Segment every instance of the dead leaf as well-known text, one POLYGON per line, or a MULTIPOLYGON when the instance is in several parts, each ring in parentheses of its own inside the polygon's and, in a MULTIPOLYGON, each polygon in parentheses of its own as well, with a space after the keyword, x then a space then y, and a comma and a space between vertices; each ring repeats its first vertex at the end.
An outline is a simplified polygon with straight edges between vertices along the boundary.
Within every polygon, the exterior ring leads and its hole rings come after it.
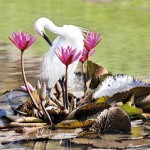
POLYGON ((74 110, 70 113, 68 115, 65 119, 66 120, 76 119, 79 120, 86 120, 90 118, 91 116, 93 119, 93 115, 94 115, 101 112, 105 109, 109 108, 111 106, 106 103, 89 103, 87 104, 86 104, 82 106, 80 106, 74 110))
POLYGON ((92 132, 99 134, 109 132, 117 132, 115 131, 130 132, 131 130, 131 124, 129 118, 125 112, 121 109, 117 107, 112 107, 108 109, 106 109, 98 115, 97 120, 92 126, 91 129, 92 132))

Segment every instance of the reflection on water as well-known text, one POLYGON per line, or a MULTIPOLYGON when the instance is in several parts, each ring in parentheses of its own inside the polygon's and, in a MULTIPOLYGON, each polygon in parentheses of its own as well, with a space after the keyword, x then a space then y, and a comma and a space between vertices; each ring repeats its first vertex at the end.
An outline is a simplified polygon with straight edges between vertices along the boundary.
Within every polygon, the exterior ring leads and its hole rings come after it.
POLYGON ((63 150, 82 150, 87 148, 89 146, 85 146, 80 144, 78 145, 70 142, 70 140, 66 140, 54 141, 48 140, 50 141, 40 142, 29 142, 28 144, 26 143, 20 145, 25 148, 30 148, 36 150, 44 149, 47 150, 54 150, 58 149, 63 150))
MULTIPOLYGON (((6 91, 7 90, 20 88, 19 87, 24 84, 23 81, 21 73, 20 64, 20 51, 16 48, 14 47, 10 44, 5 44, 0 47, 0 86, 0 93, 2 93, 6 91)), ((27 50, 24 55, 25 55, 25 70, 27 78, 28 81, 34 85, 35 85, 37 75, 39 68, 40 62, 42 57, 34 55, 31 55, 27 50)), ((138 78, 146 82, 149 82, 150 80, 150 76, 148 75, 146 76, 138 76, 138 78)), ((75 87, 73 86, 69 89, 76 88, 79 92, 80 87, 75 87)), ((80 65, 79 63, 77 70, 77 71, 80 70, 80 65)), ((76 83, 75 85, 77 85, 76 83)), ((77 94, 77 91, 76 92, 77 94)))
MULTIPOLYGON (((3 46, 3 48, 0 52, 0 74, 0 93, 1 93, 7 90, 19 88, 23 83, 24 85, 23 80, 21 75, 20 62, 20 51, 16 49, 12 49, 14 48, 10 46, 12 45, 5 45, 7 46, 3 46)), ((35 58, 37 57, 32 58, 30 54, 29 56, 28 53, 25 53, 25 70, 28 81, 35 85, 36 75, 39 66, 40 58, 41 57, 35 58)))
POLYGON ((80 144, 76 144, 72 143, 68 140, 52 141, 53 140, 46 141, 46 140, 42 142, 34 142, 30 141, 26 142, 27 141, 20 142, 13 144, 11 144, 11 147, 7 147, 7 149, 16 150, 20 149, 23 150, 27 150, 25 149, 32 150, 83 150, 88 148, 89 146, 84 145, 80 144))
MULTIPOLYGON (((6 45, 2 47, 1 46, 2 50, 0 50, 0 66, 2 66, 0 69, 0 93, 2 93, 8 90, 20 88, 20 86, 24 84, 21 72, 20 59, 20 51, 14 48, 13 50, 11 46, 12 45, 6 45)), ((25 71, 27 79, 27 81, 31 83, 34 87, 35 85, 35 84, 39 68, 40 62, 42 58, 43 57, 35 56, 37 57, 33 56, 27 52, 24 53, 25 61, 25 71)), ((74 92, 75 95, 79 95, 77 94, 76 94, 80 89, 81 91, 81 82, 78 87, 77 84, 75 84, 76 86, 73 85, 72 82, 76 82, 73 80, 71 80, 71 85, 70 90, 73 89, 77 89, 76 92, 76 93, 74 92)), ((80 70, 81 67, 79 63, 77 70, 76 68, 76 71, 80 70)), ((81 94, 83 94, 82 91, 81 94)))
MULTIPOLYGON (((42 129, 38 130, 35 132, 27 134, 22 135, 20 136, 24 136, 24 140, 19 141, 19 136, 21 135, 16 136, 15 141, 18 139, 18 142, 11 143, 7 145, 2 145, 6 147, 5 148, 14 150, 17 149, 21 149, 26 150, 24 149, 38 150, 43 149, 47 150, 51 149, 72 150, 92 149, 92 148, 113 149, 123 149, 130 148, 128 149, 141 148, 150 148, 150 139, 146 137, 149 135, 150 130, 149 126, 150 122, 148 122, 142 125, 132 126, 132 129, 131 134, 114 134, 116 133, 110 134, 102 134, 101 133, 100 138, 79 138, 63 139, 62 141, 60 137, 64 138, 68 136, 63 137, 65 133, 69 136, 72 132, 73 134, 77 131, 73 129, 68 129, 62 130, 64 129, 58 129, 54 131, 51 131, 47 129, 42 129), (49 140, 49 138, 53 138, 51 137, 59 137, 60 140, 49 140), (35 137, 39 138, 35 140, 34 139, 35 137), (43 134, 43 139, 42 137, 43 134)), ((12 140, 13 133, 11 136, 10 131, 8 131, 10 135, 9 135, 12 140)))

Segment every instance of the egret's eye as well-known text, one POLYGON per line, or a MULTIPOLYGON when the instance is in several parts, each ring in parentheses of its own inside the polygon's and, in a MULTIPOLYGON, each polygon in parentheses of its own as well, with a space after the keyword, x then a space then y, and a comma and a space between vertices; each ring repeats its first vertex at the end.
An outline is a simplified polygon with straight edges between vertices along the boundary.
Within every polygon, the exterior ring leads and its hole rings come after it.
POLYGON ((39 32, 38 33, 43 36, 44 33, 43 30, 39 30, 39 32))

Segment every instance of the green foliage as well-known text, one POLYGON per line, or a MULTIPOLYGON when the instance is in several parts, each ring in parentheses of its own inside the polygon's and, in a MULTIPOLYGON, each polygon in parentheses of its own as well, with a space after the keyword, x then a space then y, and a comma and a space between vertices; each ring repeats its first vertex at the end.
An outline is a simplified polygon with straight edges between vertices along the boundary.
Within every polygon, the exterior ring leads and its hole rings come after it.
POLYGON ((138 108, 134 106, 130 105, 130 102, 128 102, 125 104, 120 105, 120 108, 124 110, 129 116, 130 117, 132 117, 140 115, 143 113, 142 109, 138 108))

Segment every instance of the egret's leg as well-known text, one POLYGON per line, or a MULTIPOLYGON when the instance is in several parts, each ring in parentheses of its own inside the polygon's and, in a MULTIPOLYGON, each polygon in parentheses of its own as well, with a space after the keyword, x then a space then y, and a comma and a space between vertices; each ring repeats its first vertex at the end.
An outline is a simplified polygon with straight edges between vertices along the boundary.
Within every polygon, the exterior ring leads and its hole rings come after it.
POLYGON ((51 94, 51 90, 52 89, 48 88, 46 90, 46 95, 50 98, 51 97, 50 92, 51 94))
POLYGON ((62 79, 60 81, 61 86, 62 90, 63 102, 63 106, 66 107, 66 103, 65 98, 66 100, 65 96, 65 92, 64 87, 65 89, 64 85, 65 87, 65 81, 63 76, 62 79))

